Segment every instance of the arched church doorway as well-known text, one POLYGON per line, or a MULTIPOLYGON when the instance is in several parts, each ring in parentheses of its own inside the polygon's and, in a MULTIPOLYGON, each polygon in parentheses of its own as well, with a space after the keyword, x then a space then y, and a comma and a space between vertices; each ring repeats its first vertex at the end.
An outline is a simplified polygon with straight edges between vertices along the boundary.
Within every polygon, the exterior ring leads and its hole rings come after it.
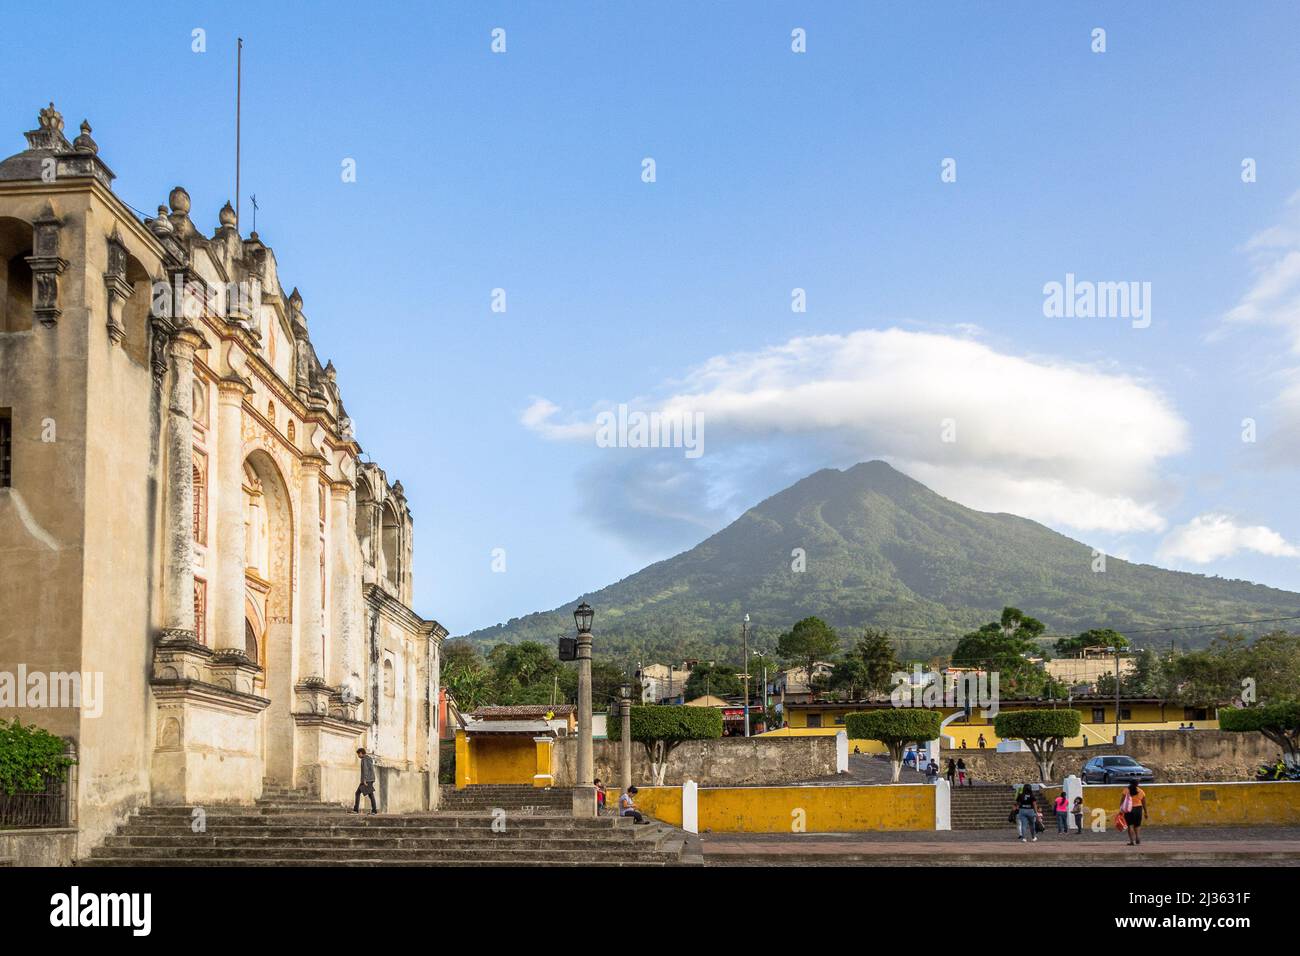
POLYGON ((292 664, 295 653, 292 624, 293 557, 293 525, 292 504, 286 484, 276 463, 266 451, 256 450, 247 457, 244 468, 246 651, 263 669, 259 691, 272 702, 265 712, 264 739, 265 778, 288 787, 293 784, 292 664))

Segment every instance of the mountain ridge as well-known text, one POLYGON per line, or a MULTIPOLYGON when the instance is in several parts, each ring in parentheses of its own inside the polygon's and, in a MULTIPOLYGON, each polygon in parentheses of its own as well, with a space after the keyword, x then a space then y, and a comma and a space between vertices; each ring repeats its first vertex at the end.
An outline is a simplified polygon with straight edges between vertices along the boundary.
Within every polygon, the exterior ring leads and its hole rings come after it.
POLYGON ((1044 621, 1051 635, 1072 635, 1096 626, 1143 632, 1148 644, 1202 646, 1215 632, 1178 629, 1188 624, 1300 615, 1300 594, 1249 582, 1175 571, 1107 556, 1105 572, 1092 571, 1093 548, 1018 514, 975 511, 944 497, 883 461, 873 460, 842 469, 823 468, 768 497, 698 544, 558 607, 471 632, 463 638, 483 647, 526 640, 550 641, 572 632, 571 608, 584 599, 597 608, 595 655, 629 661, 693 656, 739 659, 740 617, 749 612, 754 632, 750 647, 773 648, 777 635, 803 616, 817 615, 836 627, 847 641, 867 625, 891 630, 904 657, 924 657, 950 649, 960 635, 996 617, 1004 605, 1013 605, 1044 621))

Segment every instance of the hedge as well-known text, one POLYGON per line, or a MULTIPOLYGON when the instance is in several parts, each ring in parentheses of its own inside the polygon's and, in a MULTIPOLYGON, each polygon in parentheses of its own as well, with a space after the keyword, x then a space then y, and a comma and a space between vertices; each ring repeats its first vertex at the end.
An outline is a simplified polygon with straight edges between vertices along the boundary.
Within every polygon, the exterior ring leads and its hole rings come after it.
POLYGON ((942 719, 937 711, 918 708, 897 708, 893 709, 850 713, 844 719, 848 739, 867 739, 890 743, 924 742, 936 739, 939 735, 942 719))
POLYGON ((10 724, 0 719, 0 789, 9 796, 19 792, 38 792, 44 789, 47 775, 63 779, 67 767, 74 762, 64 755, 66 745, 64 740, 38 727, 22 724, 15 718, 10 724))
POLYGON ((648 745, 658 741, 674 743, 690 740, 721 738, 723 731, 723 716, 719 709, 712 707, 696 707, 681 705, 635 705, 631 708, 630 727, 632 740, 648 745))

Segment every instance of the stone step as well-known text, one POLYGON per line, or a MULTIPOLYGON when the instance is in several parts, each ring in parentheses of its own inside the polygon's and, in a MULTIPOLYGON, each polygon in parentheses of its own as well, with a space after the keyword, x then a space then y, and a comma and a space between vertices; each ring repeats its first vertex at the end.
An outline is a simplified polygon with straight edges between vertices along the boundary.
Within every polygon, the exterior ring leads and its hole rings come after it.
POLYGON ((335 836, 258 836, 193 834, 186 836, 179 835, 123 834, 105 838, 104 847, 214 847, 218 848, 263 847, 296 847, 304 849, 338 847, 433 849, 449 847, 478 848, 505 843, 521 849, 554 847, 564 849, 637 847, 642 841, 632 834, 609 834, 596 840, 587 836, 561 836, 514 835, 507 834, 484 834, 473 836, 442 834, 438 836, 357 836, 350 838, 335 836))
MULTIPOLYGON (((407 867, 518 867, 532 862, 508 857, 476 860, 447 859, 434 862, 390 859, 382 856, 362 857, 339 860, 308 860, 271 858, 257 859, 196 859, 168 857, 100 857, 78 861, 78 866, 99 867, 204 867, 407 867)), ((548 867, 658 867, 684 865, 677 859, 638 859, 631 861, 618 861, 601 859, 572 861, 550 860, 531 863, 548 867)))
POLYGON ((231 838, 260 839, 277 835, 295 839, 400 839, 404 840, 433 839, 457 841, 482 838, 507 839, 566 839, 643 840, 655 827, 641 826, 634 830, 624 826, 616 830, 568 829, 561 827, 529 827, 508 825, 505 831, 494 830, 486 825, 475 827, 263 827, 241 826, 233 827, 211 826, 196 835, 185 827, 137 825, 123 827, 117 834, 121 836, 174 836, 178 838, 231 838))
MULTIPOLYGON (((440 827, 449 828, 490 826, 496 817, 487 813, 382 814, 308 813, 259 814, 245 808, 240 812, 209 811, 204 818, 207 830, 217 826, 263 827, 270 826, 323 827, 440 827)), ((560 815, 521 815, 512 819, 507 813, 506 826, 566 829, 571 828, 596 829, 632 828, 635 824, 630 818, 613 816, 582 818, 560 815)), ((191 828, 194 819, 189 812, 180 813, 168 812, 172 808, 143 808, 128 820, 128 825, 141 824, 191 828)))
POLYGON ((281 860, 327 860, 341 863, 354 858, 376 858, 434 863, 440 863, 446 860, 484 860, 510 858, 520 863, 579 862, 586 860, 634 861, 659 857, 659 851, 651 848, 615 847, 584 847, 580 849, 494 847, 472 848, 454 846, 436 849, 366 848, 343 846, 320 848, 273 847, 257 848, 190 847, 177 848, 157 847, 96 847, 92 852, 92 858, 108 857, 119 859, 172 857, 194 860, 233 860, 273 858, 281 860))

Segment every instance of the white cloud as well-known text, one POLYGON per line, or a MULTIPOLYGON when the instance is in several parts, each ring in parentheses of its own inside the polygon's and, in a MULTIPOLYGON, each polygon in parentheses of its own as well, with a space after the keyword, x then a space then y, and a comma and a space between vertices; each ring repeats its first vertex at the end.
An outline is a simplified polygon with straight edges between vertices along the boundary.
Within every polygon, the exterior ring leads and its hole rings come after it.
MULTIPOLYGON (((1112 532, 1163 530, 1159 506, 1166 493, 1157 477, 1159 461, 1186 448, 1188 426, 1158 390, 1130 376, 1058 360, 1008 355, 970 338, 890 329, 798 338, 762 350, 715 356, 671 385, 665 397, 628 404, 673 415, 701 414, 710 439, 706 459, 763 444, 797 442, 808 473, 826 465, 884 457, 956 501, 989 510, 1009 511, 1059 525, 1112 532), (956 441, 943 441, 944 422, 954 425, 956 441)), ((546 438, 593 438, 595 408, 588 419, 556 425, 557 408, 541 399, 526 414, 523 423, 546 438)))
POLYGON ((1239 526, 1230 516, 1219 513, 1207 513, 1196 517, 1186 524, 1174 528, 1161 543, 1157 551, 1157 557, 1162 560, 1175 561, 1184 560, 1199 564, 1205 564, 1234 555, 1244 550, 1277 557, 1300 557, 1300 549, 1289 543, 1278 533, 1264 526, 1239 526))

